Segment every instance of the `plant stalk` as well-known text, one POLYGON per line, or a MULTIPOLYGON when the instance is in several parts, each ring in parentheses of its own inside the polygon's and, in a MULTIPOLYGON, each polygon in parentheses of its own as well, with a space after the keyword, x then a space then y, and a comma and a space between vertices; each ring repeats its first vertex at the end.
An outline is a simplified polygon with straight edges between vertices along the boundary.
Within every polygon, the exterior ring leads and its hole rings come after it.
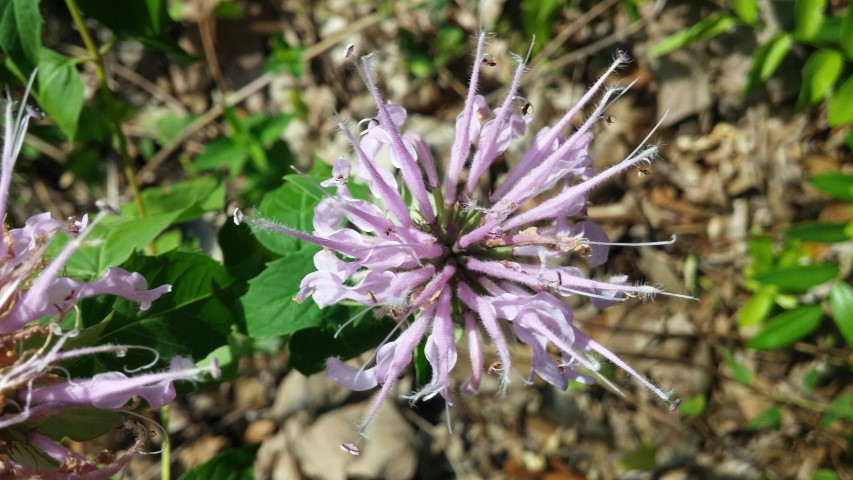
POLYGON ((140 218, 145 218, 146 212, 142 199, 137 176, 130 157, 127 140, 121 128, 121 122, 118 116, 112 91, 110 90, 102 56, 86 26, 75 0, 65 0, 66 5, 79 32, 86 49, 90 56, 89 60, 94 64, 99 85, 108 109, 108 114, 114 131, 114 135, 119 147, 119 154, 121 158, 126 178, 130 188, 140 218))

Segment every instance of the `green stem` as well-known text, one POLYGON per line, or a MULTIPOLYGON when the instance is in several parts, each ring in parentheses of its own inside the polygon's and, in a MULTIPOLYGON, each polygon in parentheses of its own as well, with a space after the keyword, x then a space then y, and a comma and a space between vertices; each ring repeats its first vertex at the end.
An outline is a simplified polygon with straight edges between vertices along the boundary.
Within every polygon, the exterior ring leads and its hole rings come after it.
POLYGON ((163 439, 161 457, 161 479, 166 480, 170 479, 171 451, 171 443, 168 437, 169 427, 169 405, 167 404, 160 408, 161 416, 161 422, 166 438, 163 439))
POLYGON ((86 49, 90 56, 89 60, 94 64, 98 81, 107 106, 109 116, 114 132, 115 139, 119 146, 119 152, 123 165, 126 177, 140 217, 144 218, 146 214, 136 173, 129 153, 127 140, 121 128, 121 123, 115 107, 113 95, 109 87, 104 65, 103 58, 85 24, 75 0, 65 0, 66 5, 79 32, 86 49))

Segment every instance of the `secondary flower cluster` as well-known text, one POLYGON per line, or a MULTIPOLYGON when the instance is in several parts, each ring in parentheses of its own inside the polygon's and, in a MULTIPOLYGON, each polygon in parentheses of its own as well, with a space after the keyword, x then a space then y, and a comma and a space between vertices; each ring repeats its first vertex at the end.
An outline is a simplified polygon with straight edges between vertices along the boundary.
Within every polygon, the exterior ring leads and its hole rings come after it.
MULTIPOLYGON (((478 391, 484 370, 500 376, 502 390, 509 385, 513 371, 509 345, 519 341, 532 347, 532 364, 526 383, 536 375, 562 390, 572 380, 590 384, 600 369, 599 357, 605 358, 629 373, 674 410, 679 403, 611 352, 573 326, 573 313, 560 296, 585 295, 600 307, 630 297, 646 298, 662 292, 657 287, 628 284, 622 275, 603 281, 588 279, 579 268, 564 265, 566 256, 575 255, 594 267, 607 261, 609 243, 601 227, 589 221, 571 219, 584 216, 589 191, 629 168, 649 163, 658 152, 655 146, 641 146, 621 162, 600 172, 593 170, 588 152, 593 125, 605 118, 604 109, 626 89, 604 87, 605 79, 630 59, 622 50, 602 77, 555 125, 539 130, 517 164, 489 194, 483 194, 484 175, 515 139, 522 137, 531 121, 530 106, 517 92, 528 59, 518 58, 512 83, 502 103, 492 110, 477 92, 480 70, 495 63, 484 50, 486 34, 480 33, 466 102, 456 121, 456 133, 443 178, 439 181, 439 167, 421 136, 403 131, 406 109, 383 100, 371 71, 369 56, 361 58, 359 70, 377 107, 376 116, 358 123, 364 130, 354 133, 342 121, 339 126, 355 151, 355 177, 367 183, 374 200, 357 199, 350 193, 351 163, 342 157, 334 163, 333 178, 321 183, 325 197, 314 210, 313 232, 305 233, 236 211, 235 222, 278 231, 323 247, 313 259, 318 270, 304 277, 296 301, 311 297, 321 308, 349 300, 375 308, 397 320, 397 326, 378 347, 368 363, 357 369, 336 358, 328 358, 326 376, 355 391, 381 387, 358 431, 361 437, 424 337, 426 357, 432 369, 431 381, 407 397, 413 401, 441 395, 450 406, 455 392, 450 375, 458 359, 454 330, 465 332, 473 375, 460 389, 467 394, 478 391), (494 345, 499 361, 484 366, 484 336, 494 345), (570 134, 571 122, 598 96, 584 122, 570 134), (377 158, 386 152, 394 169, 384 168, 377 158)), ((358 442, 342 444, 344 451, 358 455, 358 442)))
MULTIPOLYGON (((217 377, 219 373, 216 362, 208 369, 200 369, 187 359, 175 356, 168 371, 147 373, 130 376, 120 372, 106 372, 87 378, 69 378, 64 365, 79 358, 101 354, 123 356, 131 349, 151 349, 128 345, 73 345, 80 332, 77 328, 62 329, 58 323, 69 314, 73 315, 78 302, 84 298, 105 294, 119 296, 139 303, 141 309, 147 309, 155 299, 172 290, 169 284, 150 289, 142 275, 111 267, 99 280, 84 282, 59 276, 66 262, 104 215, 100 214, 90 223, 86 215, 79 221, 57 221, 46 212, 31 217, 18 229, 6 224, 7 203, 14 165, 22 147, 30 118, 42 116, 40 111, 25 104, 35 73, 19 106, 7 97, 4 107, 4 140, 0 170, 0 218, 4 219, 0 238, 0 478, 69 478, 109 478, 121 470, 135 453, 140 452, 147 438, 148 429, 135 429, 136 443, 122 456, 103 455, 94 461, 81 456, 39 431, 40 422, 68 410, 83 408, 120 410, 136 397, 144 398, 151 407, 161 407, 175 398, 174 380, 194 380, 206 371, 217 377), (54 259, 47 259, 46 253, 51 242, 64 233, 73 237, 54 259), (52 470, 43 469, 45 462, 53 466, 52 470), (39 451, 40 458, 33 454, 33 448, 39 451)), ((155 361, 134 371, 150 368, 157 360, 157 352, 152 351, 155 361)))

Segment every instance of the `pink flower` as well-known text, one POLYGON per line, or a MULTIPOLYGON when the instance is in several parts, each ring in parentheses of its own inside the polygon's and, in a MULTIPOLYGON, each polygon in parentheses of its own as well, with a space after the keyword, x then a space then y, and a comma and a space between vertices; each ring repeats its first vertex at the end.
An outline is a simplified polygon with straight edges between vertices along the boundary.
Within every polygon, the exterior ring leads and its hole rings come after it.
POLYGON ((171 290, 170 284, 150 289, 141 274, 110 267, 99 280, 84 282, 60 276, 67 261, 105 214, 99 214, 90 222, 87 215, 80 220, 57 221, 48 213, 37 214, 27 220, 22 228, 12 228, 5 223, 12 173, 30 118, 39 112, 26 106, 26 98, 34 78, 34 73, 18 109, 9 97, 5 104, 5 132, 0 171, 0 217, 3 221, 0 237, 0 430, 20 428, 18 432, 5 434, 7 455, 0 455, 0 473, 19 478, 110 478, 126 466, 133 454, 142 450, 148 434, 134 433, 137 441, 131 449, 117 459, 103 458, 93 461, 74 453, 39 432, 39 422, 62 411, 79 408, 122 410, 135 396, 144 399, 153 407, 161 407, 175 398, 173 381, 194 380, 206 372, 218 378, 219 369, 215 359, 209 367, 201 369, 183 357, 173 357, 169 371, 145 373, 129 376, 121 372, 104 372, 89 378, 69 378, 64 366, 70 360, 88 356, 108 354, 124 357, 131 348, 151 352, 155 360, 143 368, 151 368, 159 359, 158 353, 147 347, 123 345, 68 346, 80 333, 77 329, 63 330, 55 318, 42 322, 36 322, 47 317, 62 317, 72 313, 80 300, 97 295, 115 295, 139 303, 141 309, 148 309, 152 302, 171 290), (59 463, 55 471, 32 467, 30 448, 36 448, 59 463), (71 240, 52 260, 45 256, 48 247, 58 235, 71 235, 71 240), (25 438, 30 444, 25 448, 19 448, 12 444, 25 438))
MULTIPOLYGON (((438 180, 439 167, 419 135, 402 131, 406 114, 401 106, 385 102, 377 88, 368 56, 361 59, 360 71, 378 109, 375 117, 358 122, 365 130, 355 134, 342 122, 339 128, 351 142, 356 158, 355 176, 367 183, 374 198, 372 202, 354 199, 347 188, 351 164, 343 158, 335 161, 332 177, 321 185, 332 189, 314 210, 314 232, 305 233, 236 211, 235 218, 257 228, 273 229, 323 247, 315 256, 317 271, 304 277, 297 300, 310 296, 322 307, 348 300, 385 309, 398 323, 365 366, 356 369, 337 358, 327 359, 327 377, 354 390, 380 389, 357 432, 362 435, 425 336, 425 353, 432 370, 432 381, 407 397, 414 401, 440 395, 451 405, 456 390, 450 374, 458 360, 453 330, 465 331, 473 375, 461 389, 467 393, 477 392, 485 366, 482 343, 485 337, 495 346, 499 359, 487 369, 500 376, 503 391, 514 373, 509 346, 517 341, 530 345, 534 355, 525 383, 538 376, 558 388, 566 389, 569 380, 591 383, 593 378, 575 371, 580 367, 597 376, 601 356, 622 368, 670 406, 679 403, 605 348, 574 327, 572 311, 559 296, 584 295, 601 304, 663 293, 658 287, 627 284, 622 276, 610 281, 587 279, 580 269, 557 263, 572 255, 595 267, 606 262, 609 244, 602 228, 587 220, 573 220, 584 211, 589 191, 632 167, 651 162, 658 152, 655 146, 641 146, 621 162, 600 172, 593 171, 588 150, 592 126, 603 119, 606 106, 623 92, 623 88, 603 87, 607 77, 631 59, 621 51, 608 70, 568 113, 555 124, 538 132, 517 165, 490 195, 480 190, 480 180, 498 156, 524 134, 530 122, 529 106, 517 93, 527 61, 519 58, 507 97, 492 111, 477 92, 480 68, 486 64, 485 33, 480 34, 465 106, 456 120, 456 134, 441 184, 438 180), (380 151, 387 151, 395 169, 387 171, 374 160, 380 151), (571 132, 571 122, 599 96, 584 122, 571 132), (540 201, 523 210, 519 208, 534 198, 540 201), (550 344, 560 353, 556 357, 547 350, 550 344)), ((357 442, 342 444, 343 450, 358 455, 357 442)))

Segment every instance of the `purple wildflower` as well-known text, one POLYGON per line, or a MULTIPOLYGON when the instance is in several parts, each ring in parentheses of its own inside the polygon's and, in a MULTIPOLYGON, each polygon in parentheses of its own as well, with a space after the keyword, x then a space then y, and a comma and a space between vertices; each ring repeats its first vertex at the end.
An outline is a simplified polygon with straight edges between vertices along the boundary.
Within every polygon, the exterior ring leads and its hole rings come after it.
MULTIPOLYGON (((367 183, 376 201, 356 200, 347 189, 352 164, 341 157, 334 162, 333 177, 320 185, 332 189, 314 210, 313 233, 305 233, 236 211, 235 222, 245 221, 255 228, 273 229, 324 248, 314 256, 316 271, 303 278, 297 301, 310 297, 321 307, 351 300, 390 315, 398 323, 365 365, 357 369, 336 358, 327 359, 326 374, 331 379, 355 391, 381 387, 357 430, 361 437, 425 335, 425 354, 432 368, 432 380, 407 398, 414 401, 441 395, 450 406, 455 391, 450 374, 458 359, 453 330, 465 331, 473 374, 461 390, 469 394, 478 390, 484 368, 483 333, 496 348, 498 359, 487 371, 500 376, 502 392, 510 382, 513 370, 509 346, 517 340, 533 348, 531 371, 523 380, 530 383, 535 375, 563 390, 571 379, 589 384, 600 369, 599 356, 624 369, 669 406, 679 402, 574 326, 572 311, 559 296, 584 295, 600 306, 634 297, 648 298, 663 291, 653 286, 628 284, 622 275, 605 282, 586 278, 580 269, 560 264, 569 253, 585 259, 591 267, 605 263, 610 245, 602 228, 587 220, 571 221, 583 213, 590 190, 633 166, 650 163, 657 154, 656 146, 640 146, 624 160, 598 173, 592 168, 588 149, 593 125, 603 119, 606 106, 624 92, 624 88, 604 87, 605 79, 630 59, 622 51, 591 89, 554 125, 540 130, 516 166, 488 196, 479 189, 481 177, 513 141, 523 136, 530 121, 530 109, 517 92, 528 59, 519 59, 505 100, 492 111, 477 92, 480 67, 495 63, 484 51, 486 34, 480 33, 466 102, 456 121, 456 133, 442 185, 439 181, 438 166, 420 135, 401 131, 407 111, 382 99, 367 56, 358 68, 377 107, 377 116, 359 122, 365 129, 355 134, 342 121, 339 128, 350 141, 356 157, 355 177, 367 183), (578 128, 566 135, 572 122, 598 96, 590 114, 578 128), (387 151, 395 170, 389 171, 376 162, 378 152, 387 151)), ((358 442, 342 444, 343 451, 358 455, 358 442)))
POLYGON ((106 457, 90 460, 73 452, 39 432, 39 422, 63 411, 79 408, 120 410, 137 397, 145 399, 151 407, 161 407, 175 398, 173 382, 177 380, 194 380, 206 372, 218 378, 219 370, 216 361, 203 370, 181 356, 173 358, 168 371, 146 373, 130 376, 120 372, 106 372, 87 378, 70 379, 63 365, 72 360, 105 353, 122 357, 131 349, 141 349, 153 353, 154 361, 129 373, 152 367, 159 359, 157 352, 146 347, 127 345, 68 346, 79 333, 78 329, 63 330, 57 320, 74 313, 77 303, 84 298, 105 294, 118 296, 137 302, 143 310, 163 294, 172 290, 169 284, 150 289, 142 275, 111 267, 100 279, 88 283, 59 276, 63 266, 105 214, 100 212, 90 223, 88 215, 79 220, 57 221, 48 213, 38 214, 28 219, 21 228, 12 228, 5 223, 12 172, 31 117, 41 118, 40 111, 26 106, 26 98, 35 76, 33 74, 18 109, 9 97, 5 104, 5 132, 0 171, 0 218, 4 219, 0 238, 0 431, 21 426, 19 433, 5 435, 4 447, 0 455, 0 477, 77 478, 110 478, 128 463, 133 454, 140 452, 147 438, 147 428, 134 432, 137 442, 119 458, 106 457), (23 439, 57 463, 53 471, 32 465, 27 450, 14 447, 12 439, 23 439), (53 239, 64 233, 73 237, 52 261, 45 256, 53 239), (35 322, 46 317, 53 317, 47 322, 35 322))

